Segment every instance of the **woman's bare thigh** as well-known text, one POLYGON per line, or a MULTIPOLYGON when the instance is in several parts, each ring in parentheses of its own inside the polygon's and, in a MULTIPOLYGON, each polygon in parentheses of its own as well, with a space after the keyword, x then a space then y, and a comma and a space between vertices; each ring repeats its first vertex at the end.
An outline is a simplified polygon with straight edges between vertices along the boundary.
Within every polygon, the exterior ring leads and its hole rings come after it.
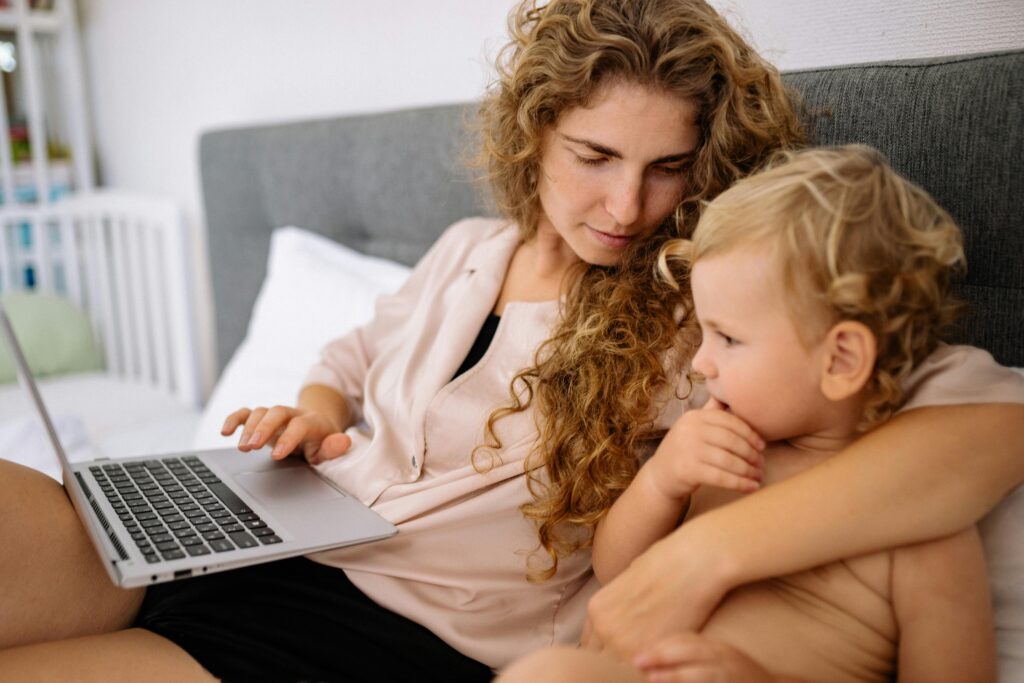
POLYGON ((160 636, 140 629, 131 629, 118 632, 29 645, 0 651, 0 680, 25 682, 36 681, 101 681, 111 683, 120 681, 177 682, 200 681, 207 682, 215 679, 182 649, 160 636))
POLYGON ((0 587, 0 648, 109 632, 130 627, 144 596, 144 589, 124 590, 113 585, 62 487, 48 476, 23 466, 0 459, 0 587))

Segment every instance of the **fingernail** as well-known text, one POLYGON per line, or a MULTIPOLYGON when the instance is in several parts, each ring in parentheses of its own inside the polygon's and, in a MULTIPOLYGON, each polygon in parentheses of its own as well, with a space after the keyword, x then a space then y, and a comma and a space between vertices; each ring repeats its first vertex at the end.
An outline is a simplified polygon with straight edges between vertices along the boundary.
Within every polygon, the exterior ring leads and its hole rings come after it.
POLYGON ((256 446, 261 438, 261 434, 259 432, 255 432, 249 440, 247 445, 252 446, 256 446))
POLYGON ((276 445, 272 451, 271 456, 274 458, 281 458, 284 454, 284 448, 280 445, 276 445))

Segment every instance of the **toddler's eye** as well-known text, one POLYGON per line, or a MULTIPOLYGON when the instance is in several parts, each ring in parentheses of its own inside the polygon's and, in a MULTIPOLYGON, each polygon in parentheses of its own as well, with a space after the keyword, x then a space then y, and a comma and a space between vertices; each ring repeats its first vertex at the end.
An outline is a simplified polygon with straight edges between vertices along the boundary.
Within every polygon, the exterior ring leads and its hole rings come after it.
POLYGON ((723 333, 719 332, 717 333, 725 344, 727 346, 732 346, 739 342, 735 339, 723 333))

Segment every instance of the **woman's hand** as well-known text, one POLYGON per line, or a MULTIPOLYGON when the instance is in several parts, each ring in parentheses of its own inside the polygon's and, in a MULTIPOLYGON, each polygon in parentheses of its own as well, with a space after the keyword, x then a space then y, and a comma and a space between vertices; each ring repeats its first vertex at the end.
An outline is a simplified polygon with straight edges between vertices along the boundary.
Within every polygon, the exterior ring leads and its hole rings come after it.
POLYGON ((691 542, 681 536, 689 533, 688 524, 684 525, 653 545, 592 597, 588 605, 588 618, 582 642, 585 647, 602 650, 607 649, 628 662, 648 645, 672 634, 699 630, 725 594, 735 586, 727 567, 715 564, 716 553, 704 551, 714 543, 699 538, 691 542))
POLYGON ((311 465, 342 456, 351 447, 351 438, 342 432, 338 425, 322 414, 312 411, 306 411, 287 406, 273 407, 241 408, 227 417, 221 432, 225 437, 233 434, 239 426, 244 426, 238 445, 239 450, 246 452, 261 448, 268 444, 273 445, 272 458, 281 459, 293 453, 302 453, 311 465))
POLYGON ((643 672, 650 683, 778 683, 795 680, 774 675, 744 653, 730 645, 693 633, 684 633, 668 637, 647 648, 634 658, 632 664, 643 672))
POLYGON ((703 484, 747 493, 757 490, 763 477, 765 443, 758 434, 739 417, 722 409, 722 404, 712 397, 702 409, 686 411, 672 426, 647 465, 652 476, 651 480, 659 494, 671 500, 683 500, 703 484))

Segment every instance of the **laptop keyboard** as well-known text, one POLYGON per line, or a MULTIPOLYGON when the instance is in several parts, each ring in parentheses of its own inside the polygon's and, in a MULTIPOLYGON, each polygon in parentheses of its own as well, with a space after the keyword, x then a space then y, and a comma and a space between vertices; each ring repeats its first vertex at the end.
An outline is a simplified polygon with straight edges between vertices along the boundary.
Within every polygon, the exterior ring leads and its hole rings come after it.
POLYGON ((90 471, 147 561, 154 563, 279 543, 283 540, 196 456, 186 456, 89 466, 90 471))

